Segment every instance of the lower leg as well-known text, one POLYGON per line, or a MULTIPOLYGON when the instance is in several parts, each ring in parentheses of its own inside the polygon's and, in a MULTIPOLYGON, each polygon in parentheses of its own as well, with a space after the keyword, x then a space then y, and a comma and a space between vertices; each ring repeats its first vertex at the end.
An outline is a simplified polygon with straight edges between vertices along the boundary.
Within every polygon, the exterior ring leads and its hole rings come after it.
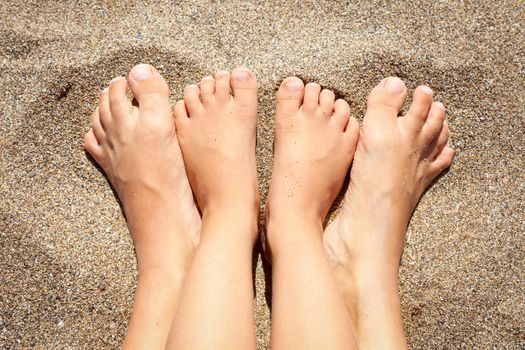
POLYGON ((203 215, 201 238, 198 249, 186 276, 179 304, 168 341, 168 348, 181 349, 255 349, 255 326, 253 308, 252 251, 256 239, 259 202, 255 156, 255 141, 257 102, 257 83, 251 71, 239 68, 232 72, 220 71, 213 77, 204 77, 200 87, 193 85, 186 87, 184 101, 179 102, 175 109, 175 120, 190 181, 203 215))
POLYGON ((129 80, 119 77, 111 81, 108 88, 101 93, 99 106, 93 115, 93 126, 85 136, 84 147, 103 169, 115 189, 124 208, 130 233, 134 242, 138 266, 138 283, 133 310, 123 347, 129 349, 137 348, 160 349, 164 348, 186 270, 193 256, 200 229, 200 217, 194 204, 174 126, 167 84, 157 71, 149 65, 138 65, 131 70, 129 80), (127 97, 128 83, 138 104, 137 108, 127 97))
POLYGON ((345 306, 344 301, 331 274, 330 266, 322 247, 322 227, 320 221, 309 224, 305 223, 303 218, 298 218, 299 223, 292 223, 288 217, 285 221, 276 220, 268 223, 268 235, 278 237, 271 240, 273 279, 272 325, 271 346, 275 349, 347 349, 355 347, 350 318, 345 306))
POLYGON ((267 204, 267 232, 266 247, 271 258, 273 267, 272 346, 277 349, 346 349, 356 347, 350 318, 331 271, 329 262, 323 250, 322 233, 322 223, 330 206, 341 186, 352 159, 358 134, 358 122, 349 117, 350 109, 347 103, 342 100, 335 101, 333 92, 323 89, 317 84, 309 84, 305 87, 299 78, 286 78, 277 94, 277 104, 275 134, 275 152, 271 183, 267 204))
POLYGON ((255 213, 247 213, 241 209, 233 211, 221 211, 203 216, 203 224, 200 243, 184 284, 177 312, 174 321, 167 348, 172 349, 245 349, 255 348, 254 317, 253 312, 252 251, 257 228, 255 213))
POLYGON ((341 212, 325 231, 324 240, 326 250, 331 261, 335 277, 343 293, 356 330, 359 347, 364 349, 371 348, 392 349, 407 348, 402 322, 398 290, 398 268, 404 245, 406 228, 412 213, 424 191, 436 177, 451 164, 454 151, 447 146, 448 130, 443 105, 432 101, 432 89, 422 86, 416 89, 411 107, 405 116, 397 118, 408 93, 402 81, 396 78, 387 78, 374 88, 370 95, 350 176, 350 183, 341 212))

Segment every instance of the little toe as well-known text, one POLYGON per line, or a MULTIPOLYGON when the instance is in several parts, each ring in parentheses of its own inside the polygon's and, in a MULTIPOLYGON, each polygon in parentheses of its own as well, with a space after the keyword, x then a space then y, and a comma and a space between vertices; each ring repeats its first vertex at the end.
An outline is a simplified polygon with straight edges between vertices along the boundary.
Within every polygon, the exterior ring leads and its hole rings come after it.
POLYGON ((118 119, 122 117, 126 117, 129 112, 131 107, 131 103, 127 97, 127 89, 128 85, 126 79, 123 77, 117 77, 110 81, 109 86, 109 106, 112 114, 115 119, 118 119))
POLYGON ((221 70, 216 73, 215 78, 215 96, 218 101, 222 102, 226 102, 231 99, 230 88, 230 72, 221 70))
POLYGON ((249 69, 245 68, 237 68, 232 71, 231 78, 231 87, 234 99, 236 104, 241 107, 253 111, 257 109, 257 83, 256 79, 254 75, 249 69))
POLYGON ((319 97, 321 90, 321 86, 316 83, 308 83, 305 88, 304 98, 303 105, 303 110, 309 113, 317 111, 319 104, 319 97))
POLYGON ((109 88, 106 87, 100 94, 99 99, 99 103, 98 112, 100 120, 100 122, 105 130, 106 130, 111 126, 112 120, 112 116, 110 108, 109 95, 109 88))
POLYGON ((201 111, 203 107, 200 98, 200 90, 198 86, 194 84, 192 84, 185 87, 184 94, 184 102, 190 117, 195 114, 201 111))
POLYGON ((445 145, 441 150, 436 156, 434 160, 430 164, 430 175, 432 179, 434 178, 450 166, 452 162, 455 152, 451 147, 445 145))
POLYGON ((335 94, 330 90, 326 89, 323 89, 320 94, 319 97, 319 105, 323 116, 327 117, 331 117, 333 113, 334 109, 335 94))
POLYGON ((426 141, 431 141, 437 138, 443 126, 445 119, 445 109, 444 105, 440 102, 434 102, 431 106, 428 116, 423 127, 423 134, 426 141))
MULTIPOLYGON (((152 110, 159 111, 159 108, 165 109, 169 107, 169 89, 167 83, 157 70, 153 66, 146 64, 139 64, 132 68, 129 74, 129 83, 134 96, 138 103, 140 110, 152 110)), ((164 115, 166 113, 155 113, 164 115)))
POLYGON ((94 158, 98 162, 103 153, 103 150, 98 141, 96 137, 92 128, 90 128, 86 133, 84 137, 83 148, 94 158))
POLYGON ((345 128, 344 135, 345 139, 347 143, 348 151, 351 155, 352 159, 355 152, 357 145, 357 144, 359 137, 359 132, 360 128, 359 123, 357 119, 353 117, 349 117, 345 128))
POLYGON ((428 113, 432 104, 432 99, 433 93, 432 89, 427 86, 418 86, 414 92, 413 97, 413 101, 406 116, 407 120, 414 130, 420 131, 427 118, 428 113))
POLYGON ((397 115, 401 109, 406 99, 407 94, 405 85, 402 80, 396 77, 390 77, 385 79, 381 82, 373 89, 368 97, 367 104, 367 111, 365 115, 365 118, 370 115, 375 119, 391 119, 398 116, 397 115))
POLYGON ((174 111, 174 117, 176 128, 179 129, 185 125, 189 120, 188 111, 187 113, 186 105, 184 100, 180 100, 175 104, 174 111))
POLYGON ((215 79, 211 76, 206 76, 201 80, 200 87, 200 93, 202 101, 205 105, 209 103, 213 100, 215 91, 215 79))
POLYGON ((334 121, 338 124, 342 131, 343 130, 344 130, 347 125, 348 121, 350 117, 350 107, 346 101, 342 99, 339 99, 335 101, 333 110, 333 117, 334 121))
POLYGON ((299 110, 303 101, 304 91, 304 85, 302 81, 298 78, 294 77, 288 77, 282 82, 276 95, 276 116, 279 118, 288 118, 296 114, 299 110))

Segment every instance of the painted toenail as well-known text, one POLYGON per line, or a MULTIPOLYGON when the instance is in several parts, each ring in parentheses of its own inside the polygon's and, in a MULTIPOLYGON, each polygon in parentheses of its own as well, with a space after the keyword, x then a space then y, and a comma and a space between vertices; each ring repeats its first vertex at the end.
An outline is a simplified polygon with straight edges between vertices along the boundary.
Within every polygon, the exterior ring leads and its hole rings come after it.
POLYGON ((237 72, 233 72, 233 74, 232 74, 235 80, 239 81, 243 81, 248 80, 250 76, 248 72, 246 71, 235 71, 237 72))
POLYGON ((150 66, 146 64, 139 64, 133 68, 131 72, 131 76, 134 80, 138 81, 146 79, 152 75, 152 70, 150 66))
POLYGON ((287 90, 292 91, 297 91, 301 89, 302 88, 302 84, 300 82, 293 80, 295 81, 290 81, 285 83, 285 86, 287 90))
POLYGON ((430 87, 426 86, 421 86, 421 91, 425 93, 425 94, 432 95, 433 93, 433 91, 430 87))
POLYGON ((404 84, 401 79, 394 77, 388 77, 385 83, 385 88, 390 91, 395 93, 399 93, 403 92, 404 88, 404 84))

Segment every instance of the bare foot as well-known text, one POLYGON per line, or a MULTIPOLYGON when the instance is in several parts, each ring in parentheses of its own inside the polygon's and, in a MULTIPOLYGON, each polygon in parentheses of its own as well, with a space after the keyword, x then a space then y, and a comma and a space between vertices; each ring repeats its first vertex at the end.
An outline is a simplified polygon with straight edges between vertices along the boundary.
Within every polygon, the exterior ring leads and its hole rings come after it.
POLYGON ((127 97, 128 81, 122 77, 116 77, 100 95, 100 103, 92 117, 93 126, 84 137, 84 147, 103 169, 117 193, 123 205, 130 232, 134 242, 138 262, 139 282, 133 314, 125 345, 141 344, 149 348, 154 348, 165 341, 173 315, 164 315, 165 310, 148 310, 148 298, 157 300, 156 306, 173 311, 176 303, 176 291, 192 258, 199 239, 200 217, 193 200, 176 134, 169 97, 169 90, 165 81, 154 67, 142 64, 134 67, 129 74, 129 84, 139 107, 133 106, 127 97), (163 295, 151 295, 152 287, 163 295), (167 304, 162 306, 163 297, 167 304))
POLYGON ((231 73, 224 71, 217 72, 215 78, 209 76, 202 79, 200 88, 196 85, 187 86, 184 93, 184 101, 179 101, 175 107, 175 116, 177 131, 187 169, 190 182, 204 215, 207 211, 237 206, 246 207, 247 205, 258 211, 259 199, 255 153, 257 113, 257 83, 251 71, 239 67, 231 73))
POLYGON ((259 199, 255 156, 257 111, 257 82, 252 72, 244 68, 237 68, 233 72, 219 71, 215 76, 202 79, 200 86, 192 85, 186 87, 183 101, 179 101, 175 108, 175 118, 177 131, 190 182, 202 212, 202 227, 200 243, 185 280, 178 309, 172 327, 166 349, 255 349, 255 324, 253 310, 252 253, 257 234, 259 199))
POLYGON ((401 320, 397 290, 397 277, 399 264, 404 245, 405 231, 412 213, 424 191, 435 178, 451 164, 454 152, 447 144, 449 130, 445 118, 445 108, 440 102, 432 102, 432 90, 422 85, 416 89, 411 107, 404 117, 397 118, 408 94, 401 79, 391 77, 383 80, 369 95, 367 108, 350 176, 350 183, 341 212, 325 231, 324 240, 326 250, 333 263, 336 278, 345 295, 361 347, 392 348, 406 347, 401 320))
POLYGON ((275 128, 275 141, 274 162, 267 204, 267 216, 297 214, 306 219, 322 224, 331 205, 341 187, 353 157, 358 136, 359 124, 355 118, 350 118, 350 106, 343 100, 334 101, 335 97, 333 92, 324 88, 322 92, 319 84, 310 83, 303 87, 302 81, 297 78, 286 78, 277 94, 277 104, 275 128))
POLYGON ((350 349, 356 346, 350 318, 331 272, 331 267, 323 250, 322 233, 322 224, 329 209, 340 189, 353 157, 358 137, 359 124, 354 118, 350 118, 350 108, 344 100, 335 100, 334 93, 313 83, 305 85, 299 78, 286 78, 277 93, 274 158, 271 183, 266 208, 266 232, 265 250, 273 265, 272 349, 350 349))

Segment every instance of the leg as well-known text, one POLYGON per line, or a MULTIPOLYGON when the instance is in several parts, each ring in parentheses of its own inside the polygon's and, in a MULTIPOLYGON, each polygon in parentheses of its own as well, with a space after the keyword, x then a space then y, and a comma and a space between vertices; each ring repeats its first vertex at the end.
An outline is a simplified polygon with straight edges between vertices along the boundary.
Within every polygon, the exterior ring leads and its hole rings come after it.
POLYGON ((277 94, 274 165, 266 212, 267 226, 266 249, 271 257, 273 272, 272 349, 346 349, 356 347, 350 318, 331 272, 329 261, 323 251, 322 224, 331 205, 342 185, 345 175, 352 160, 358 136, 358 121, 349 117, 350 107, 342 100, 334 101, 334 94, 328 90, 322 90, 318 84, 309 84, 305 87, 299 78, 287 78, 282 84, 277 94))
POLYGON ((449 133, 443 105, 438 102, 432 102, 432 89, 422 86, 415 90, 413 102, 407 115, 400 118, 396 117, 405 102, 407 92, 403 82, 396 78, 387 78, 374 88, 368 99, 368 105, 351 172, 351 178, 344 205, 340 214, 326 230, 324 237, 326 250, 333 264, 334 274, 343 293, 355 327, 360 348, 398 349, 407 347, 403 330, 397 285, 399 264, 404 245, 405 231, 412 213, 424 191, 437 175, 450 166, 454 152, 446 145, 449 133))
POLYGON ((84 147, 103 169, 121 200, 136 250, 139 276, 132 316, 123 347, 132 348, 162 349, 165 344, 177 302, 183 278, 194 253, 194 249, 199 240, 200 218, 194 203, 177 139, 169 99, 168 86, 159 73, 150 65, 138 65, 130 71, 129 84, 139 107, 134 107, 127 98, 128 83, 124 77, 115 78, 100 95, 100 104, 93 116, 93 126, 85 136, 84 147))
POLYGON ((255 348, 255 326, 253 310, 253 296, 251 263, 253 246, 256 239, 259 201, 255 156, 257 97, 257 83, 252 73, 245 69, 235 69, 231 75, 227 72, 218 72, 215 78, 207 77, 202 80, 200 88, 194 85, 188 86, 185 91, 185 100, 176 105, 176 125, 190 181, 202 212, 203 222, 200 244, 186 278, 168 342, 168 349, 246 349, 255 348))

